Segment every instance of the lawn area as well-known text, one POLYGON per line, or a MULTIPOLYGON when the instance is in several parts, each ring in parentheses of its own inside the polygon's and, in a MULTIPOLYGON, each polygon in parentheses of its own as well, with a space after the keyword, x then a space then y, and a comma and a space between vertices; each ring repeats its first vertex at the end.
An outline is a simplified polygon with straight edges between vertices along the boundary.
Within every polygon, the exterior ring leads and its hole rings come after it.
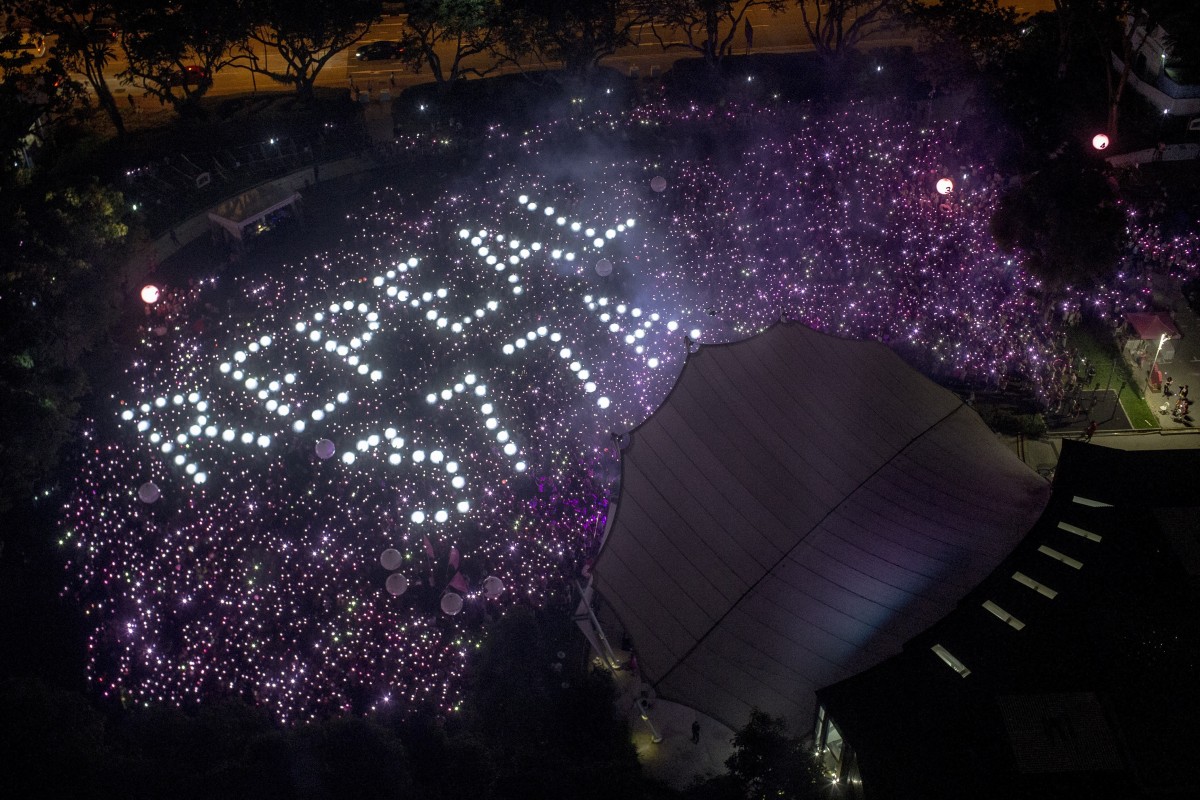
POLYGON ((1070 329, 1068 333, 1068 345, 1077 355, 1095 368, 1096 372, 1091 384, 1099 384, 1101 388, 1110 386, 1115 392, 1124 381, 1126 385, 1120 396, 1121 405, 1134 429, 1147 429, 1159 427, 1156 417, 1142 396, 1133 377, 1129 364, 1122 358, 1114 340, 1103 328, 1084 325, 1070 329))

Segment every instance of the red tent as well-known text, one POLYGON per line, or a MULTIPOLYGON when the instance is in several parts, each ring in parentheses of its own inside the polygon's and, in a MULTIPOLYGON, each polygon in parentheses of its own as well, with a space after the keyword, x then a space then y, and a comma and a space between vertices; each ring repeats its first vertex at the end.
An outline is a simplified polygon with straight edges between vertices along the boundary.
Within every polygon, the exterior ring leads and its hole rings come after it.
POLYGON ((1157 340, 1165 333, 1169 339, 1179 339, 1181 335, 1167 312, 1126 312, 1125 317, 1133 333, 1134 338, 1146 340, 1157 340))

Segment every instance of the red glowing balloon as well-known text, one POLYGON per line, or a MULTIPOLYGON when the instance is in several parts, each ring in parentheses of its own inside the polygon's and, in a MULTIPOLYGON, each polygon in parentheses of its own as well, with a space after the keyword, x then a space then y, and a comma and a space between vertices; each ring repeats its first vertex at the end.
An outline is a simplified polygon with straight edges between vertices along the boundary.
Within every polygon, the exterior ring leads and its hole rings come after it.
POLYGON ((158 287, 152 284, 147 284, 140 290, 140 296, 143 301, 148 304, 154 304, 160 299, 160 291, 158 287))
POLYGON ((1092 145, 1096 150, 1101 151, 1106 149, 1110 143, 1109 137, 1105 134, 1099 133, 1092 138, 1092 145))

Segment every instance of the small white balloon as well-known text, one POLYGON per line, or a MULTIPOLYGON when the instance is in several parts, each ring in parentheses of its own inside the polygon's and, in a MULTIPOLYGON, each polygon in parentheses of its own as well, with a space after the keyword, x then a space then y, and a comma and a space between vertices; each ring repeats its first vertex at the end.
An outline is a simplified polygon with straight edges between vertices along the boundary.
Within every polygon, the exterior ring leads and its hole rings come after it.
POLYGON ((402 563, 402 554, 397 550, 393 548, 388 548, 381 553, 380 560, 381 566, 388 571, 396 570, 402 563))
POLYGON ((161 494, 159 487, 152 481, 147 481, 140 486, 138 490, 138 497, 143 503, 150 504, 154 503, 160 498, 161 494))
POLYGON ((387 591, 394 596, 402 595, 408 589, 408 579, 401 573, 393 573, 387 577, 385 584, 387 591))
POLYGON ((607 277, 613 272, 613 266, 610 260, 606 259, 600 259, 595 266, 595 270, 598 275, 602 277, 607 277))
POLYGON ((656 176, 651 180, 650 185, 652 190, 659 193, 663 192, 667 186, 667 181, 662 175, 656 176))
POLYGON ((504 586, 502 580, 495 576, 489 576, 483 580, 482 586, 484 594, 487 599, 495 599, 503 592, 504 586))
POLYGON ((335 444, 329 439, 322 438, 318 440, 315 446, 316 455, 323 460, 333 457, 336 451, 335 444))
POLYGON ((463 605, 463 598, 457 594, 452 592, 448 592, 442 597, 440 605, 443 612, 450 616, 454 616, 461 612, 463 605))

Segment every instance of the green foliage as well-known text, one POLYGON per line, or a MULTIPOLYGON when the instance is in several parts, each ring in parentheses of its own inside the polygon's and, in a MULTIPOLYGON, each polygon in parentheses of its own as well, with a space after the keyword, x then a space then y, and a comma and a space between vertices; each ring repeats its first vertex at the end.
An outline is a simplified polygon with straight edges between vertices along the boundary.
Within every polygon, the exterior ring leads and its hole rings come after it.
POLYGON ((734 752, 726 761, 728 773, 694 784, 685 794, 687 800, 805 800, 819 798, 820 774, 816 763, 797 737, 792 736, 784 719, 771 716, 757 709, 752 710, 748 724, 736 733, 733 740, 734 752))
POLYGON ((898 9, 906 24, 923 31, 931 40, 929 44, 943 57, 947 51, 965 51, 969 59, 979 66, 1002 63, 1017 47, 1021 36, 1020 14, 1010 5, 999 0, 944 0, 932 5, 922 0, 904 0, 898 9))
POLYGON ((1008 252, 1020 251, 1024 257, 1024 266, 1042 280, 1047 289, 1054 290, 1066 286, 1086 287, 1107 279, 1117 267, 1125 236, 1125 216, 1116 203, 1115 192, 1097 163, 1086 156, 1078 145, 1064 144, 1059 153, 1002 198, 991 222, 993 236, 1000 248, 1008 252))
POLYGON ((630 30, 645 19, 638 13, 642 3, 631 0, 573 0, 567 3, 560 0, 500 0, 501 14, 498 30, 500 45, 509 60, 514 62, 531 56, 543 64, 559 61, 568 77, 577 79, 592 71, 600 60, 631 41, 630 30))
POLYGON ((1193 2, 1181 2, 1164 8, 1160 21, 1166 33, 1166 43, 1169 50, 1169 55, 1165 66, 1170 77, 1179 83, 1200 83, 1200 4, 1193 2))
POLYGON ((49 688, 37 682, 18 682, 0 688, 0 714, 5 722, 0 727, 0 751, 4 752, 6 764, 4 783, 6 794, 17 797, 64 797, 77 796, 93 787, 104 762, 105 723, 103 717, 79 694, 49 688))
POLYGON ((609 673, 573 674, 557 653, 575 651, 580 635, 566 616, 515 608, 494 625, 472 669, 466 723, 490 748, 496 768, 494 798, 603 798, 639 794, 642 788, 640 768, 625 721, 614 716, 615 689, 609 673))
POLYGON ((5 192, 0 210, 0 246, 7 256, 0 275, 0 416, 9 421, 0 444, 0 458, 6 463, 0 483, 0 511, 30 493, 35 482, 43 479, 56 463, 59 450, 71 435, 80 399, 87 392, 90 361, 108 342, 119 298, 115 290, 126 231, 120 194, 94 183, 41 193, 30 190, 5 192))
POLYGON ((245 0, 245 7, 253 24, 250 39, 278 52, 276 64, 282 61, 282 69, 271 67, 266 56, 261 57, 247 46, 242 52, 251 62, 253 70, 280 83, 293 86, 300 95, 310 98, 317 75, 333 58, 361 40, 382 14, 382 0, 341 0, 336 3, 324 3, 317 0, 245 0))
POLYGON ((120 136, 125 134, 124 121, 104 74, 116 55, 116 43, 110 37, 92 35, 107 19, 114 17, 116 0, 3 0, 5 11, 28 21, 32 29, 55 38, 50 52, 62 65, 68 73, 82 76, 101 109, 107 116, 120 136))
POLYGON ((190 110, 211 86, 211 81, 185 79, 187 66, 198 67, 204 74, 211 75, 223 67, 241 62, 235 51, 248 37, 252 23, 244 6, 236 3, 215 4, 206 0, 175 0, 163 3, 158 0, 121 0, 117 8, 117 18, 122 31, 121 44, 126 56, 127 67, 119 76, 123 81, 135 84, 179 111, 190 110))
POLYGON ((716 62, 730 54, 738 47, 744 45, 749 51, 749 45, 745 38, 746 25, 750 24, 747 14, 753 7, 759 10, 758 24, 763 24, 762 16, 781 13, 787 6, 786 0, 650 0, 648 14, 651 19, 651 30, 664 50, 681 47, 702 53, 709 62, 716 62), (677 39, 681 30, 685 41, 667 41, 677 39), (666 30, 658 31, 658 25, 664 26, 666 30))
POLYGON ((415 72, 428 65, 438 86, 444 88, 471 75, 480 77, 493 71, 499 63, 494 60, 486 67, 464 65, 464 59, 490 52, 497 45, 499 22, 499 0, 412 0, 407 3, 406 32, 402 39, 405 61, 415 72))

